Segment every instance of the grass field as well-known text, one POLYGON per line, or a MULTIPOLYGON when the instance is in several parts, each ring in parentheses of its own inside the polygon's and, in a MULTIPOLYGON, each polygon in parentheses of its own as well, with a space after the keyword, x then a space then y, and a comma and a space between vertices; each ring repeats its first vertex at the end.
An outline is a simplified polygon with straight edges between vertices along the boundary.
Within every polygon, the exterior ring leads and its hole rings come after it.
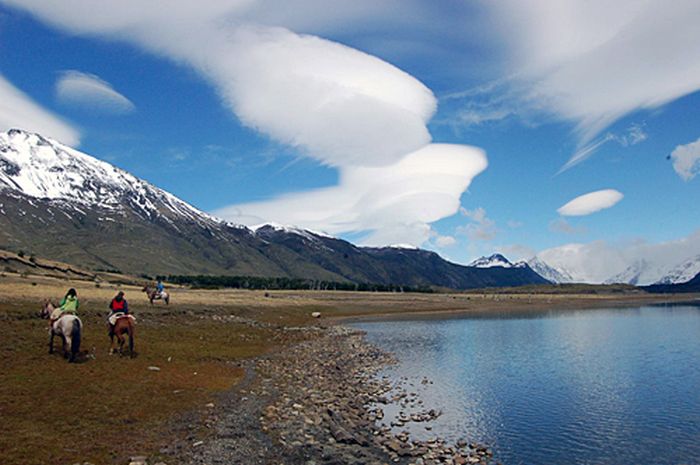
POLYGON ((97 284, 89 281, 71 281, 49 277, 6 274, 0 277, 0 352, 2 359, 0 374, 0 448, 3 465, 68 464, 87 461, 98 464, 121 464, 131 455, 152 455, 182 432, 174 426, 185 421, 197 423, 198 416, 218 394, 232 387, 244 374, 235 362, 271 351, 306 337, 303 332, 282 330, 282 326, 300 326, 318 323, 309 314, 315 310, 324 313, 321 322, 329 321, 326 317, 349 318, 376 316, 436 316, 457 312, 522 311, 533 309, 627 305, 675 298, 686 300, 693 297, 588 294, 578 295, 548 294, 385 294, 334 292, 288 291, 280 292, 171 289, 172 303, 167 307, 160 302, 152 308, 138 287, 97 284), (80 315, 85 327, 82 348, 85 352, 82 363, 69 364, 57 354, 47 354, 47 322, 36 316, 44 297, 58 300, 69 287, 76 287, 81 301, 80 315), (118 289, 125 290, 132 312, 137 315, 136 358, 109 356, 105 322, 108 303, 118 289), (160 371, 148 370, 155 365, 160 371))

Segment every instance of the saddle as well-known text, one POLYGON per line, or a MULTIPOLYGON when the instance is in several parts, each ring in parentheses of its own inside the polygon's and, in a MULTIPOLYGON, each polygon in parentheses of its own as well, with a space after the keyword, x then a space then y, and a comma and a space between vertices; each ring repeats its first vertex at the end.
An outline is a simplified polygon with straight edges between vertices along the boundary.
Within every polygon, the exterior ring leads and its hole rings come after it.
POLYGON ((130 318, 135 324, 136 320, 136 319, 133 315, 129 314, 125 314, 122 312, 118 312, 109 316, 108 320, 111 325, 114 326, 119 319, 124 318, 130 318))
POLYGON ((69 315, 76 315, 76 312, 72 310, 68 310, 64 311, 60 309, 60 307, 54 310, 49 316, 49 322, 50 326, 52 325, 64 316, 69 315))

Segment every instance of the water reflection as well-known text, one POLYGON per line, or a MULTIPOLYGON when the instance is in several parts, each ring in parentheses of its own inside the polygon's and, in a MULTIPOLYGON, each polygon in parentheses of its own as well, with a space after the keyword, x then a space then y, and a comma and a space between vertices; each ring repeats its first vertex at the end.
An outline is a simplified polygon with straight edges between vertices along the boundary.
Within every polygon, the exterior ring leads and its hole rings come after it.
POLYGON ((700 463, 700 309, 696 306, 680 306, 528 313, 524 315, 503 314, 486 317, 432 321, 377 322, 357 325, 368 332, 369 339, 395 353, 401 362, 385 372, 393 378, 407 377, 429 407, 443 410, 444 414, 434 422, 432 432, 419 424, 406 424, 412 433, 423 440, 438 435, 454 440, 463 437, 492 444, 499 460, 509 464, 520 463, 547 464, 700 463), (419 381, 426 375, 434 385, 422 386, 419 381))

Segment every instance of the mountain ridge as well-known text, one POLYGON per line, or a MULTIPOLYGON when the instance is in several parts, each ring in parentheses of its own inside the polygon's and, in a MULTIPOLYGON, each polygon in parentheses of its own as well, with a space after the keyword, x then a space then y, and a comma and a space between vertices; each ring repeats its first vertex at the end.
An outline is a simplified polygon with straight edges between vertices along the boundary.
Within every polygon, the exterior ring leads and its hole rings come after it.
POLYGON ((242 275, 272 277, 299 277, 331 281, 365 282, 414 286, 432 286, 464 289, 480 287, 547 283, 544 279, 528 267, 485 270, 452 263, 427 250, 390 247, 374 248, 356 246, 344 240, 298 228, 269 224, 252 229, 221 220, 199 210, 169 193, 114 166, 40 135, 18 130, 0 133, 0 247, 12 250, 24 249, 51 258, 93 269, 106 269, 141 274, 191 274, 242 275))

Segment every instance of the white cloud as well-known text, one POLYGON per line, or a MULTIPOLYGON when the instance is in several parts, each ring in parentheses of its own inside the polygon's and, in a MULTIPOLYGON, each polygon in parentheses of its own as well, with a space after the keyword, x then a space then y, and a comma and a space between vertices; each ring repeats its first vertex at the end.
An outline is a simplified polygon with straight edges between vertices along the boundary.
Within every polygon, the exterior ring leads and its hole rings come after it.
POLYGON ((148 50, 193 67, 214 85, 226 105, 234 111, 242 123, 329 165, 340 166, 356 163, 379 165, 391 163, 431 142, 426 124, 436 110, 436 101, 431 91, 416 79, 392 65, 368 54, 315 36, 301 35, 280 27, 270 27, 241 22, 256 5, 251 1, 216 1, 194 4, 186 1, 159 2, 103 1, 98 8, 90 0, 69 0, 60 5, 44 0, 15 1, 5 0, 73 33, 104 36, 129 41, 148 50))
POLYGON ((549 230, 553 232, 568 234, 576 234, 585 233, 586 231, 585 227, 581 226, 575 226, 570 223, 564 218, 559 218, 549 223, 549 230))
POLYGON ((676 172, 683 180, 688 181, 694 178, 700 171, 700 138, 696 141, 689 144, 677 146, 671 154, 670 157, 673 163, 673 167, 676 172))
POLYGON ((339 186, 286 195, 268 201, 229 206, 213 213, 229 220, 251 225, 271 220, 334 234, 352 232, 372 231, 362 242, 369 245, 383 245, 400 242, 418 245, 429 239, 432 231, 429 224, 457 212, 461 195, 467 188, 473 178, 486 168, 488 162, 483 152, 477 148, 446 144, 431 144, 406 156, 393 165, 382 167, 363 166, 342 168, 339 186))
POLYGON ((462 207, 460 211, 462 215, 472 220, 472 223, 462 226, 457 227, 456 230, 457 234, 465 235, 470 239, 476 241, 489 241, 494 239, 498 233, 495 221, 487 217, 486 211, 481 207, 472 210, 468 210, 462 207))
POLYGON ((105 0, 97 6, 90 0, 67 0, 59 5, 49 0, 0 0, 29 12, 68 32, 128 41, 144 49, 192 67, 215 86, 224 104, 236 114, 242 123, 321 162, 339 169, 340 185, 310 192, 291 194, 265 202, 227 207, 217 213, 248 224, 262 219, 327 231, 332 233, 366 231, 365 243, 425 242, 433 233, 428 224, 458 211, 459 198, 476 174, 486 167, 486 158, 479 149, 433 144, 426 125, 435 112, 437 103, 431 91, 415 78, 396 67, 367 53, 312 35, 297 34, 279 25, 321 29, 334 22, 347 24, 349 18, 371 19, 370 10, 389 18, 405 4, 391 1, 376 7, 374 2, 363 1, 334 8, 331 14, 320 13, 329 9, 313 1, 268 5, 252 0, 223 0, 193 3, 183 0, 146 2, 131 0, 105 0), (280 6, 286 12, 308 9, 311 14, 286 17, 273 11, 280 6))
POLYGON ((523 260, 527 260, 535 255, 535 251, 531 247, 520 244, 513 244, 509 245, 496 246, 495 250, 496 252, 502 254, 512 262, 523 260))
POLYGON ((73 70, 69 70, 62 73, 56 83, 56 97, 60 102, 73 105, 110 113, 127 113, 133 111, 135 108, 134 104, 126 97, 115 90, 111 84, 94 75, 73 70))
POLYGON ((15 128, 36 132, 74 146, 78 145, 80 140, 79 132, 69 124, 36 103, 32 99, 15 87, 0 74, 0 130, 15 128))
POLYGON ((440 248, 450 247, 456 244, 457 240, 452 236, 446 235, 439 235, 435 237, 434 241, 436 245, 440 248))
POLYGON ((518 96, 519 104, 537 109, 573 123, 580 140, 579 149, 569 163, 581 158, 581 151, 596 150, 590 144, 601 131, 624 116, 641 109, 652 109, 700 89, 700 48, 688 45, 700 43, 700 30, 697 26, 697 19, 700 15, 700 2, 693 0, 681 0, 670 2, 663 0, 623 0, 612 2, 605 0, 563 0, 555 2, 547 0, 511 0, 486 4, 500 30, 510 54, 508 65, 514 86, 523 91, 518 96))
POLYGON ((654 283, 679 264, 694 257, 700 258, 700 229, 681 239, 658 243, 651 243, 641 240, 616 243, 601 241, 568 244, 539 252, 537 256, 551 266, 568 271, 576 281, 594 283, 600 283, 624 272, 631 266, 637 268, 640 284, 649 284, 654 283))
POLYGON ((575 198, 564 205, 557 210, 560 215, 567 216, 582 216, 591 214, 598 211, 612 207, 625 197, 619 191, 612 189, 606 189, 588 193, 575 198))
POLYGON ((613 140, 623 147, 627 147, 635 145, 644 141, 648 138, 648 134, 644 130, 642 125, 638 124, 631 124, 623 134, 615 134, 609 132, 602 136, 579 148, 561 168, 557 174, 559 174, 575 166, 589 158, 602 146, 613 140))

